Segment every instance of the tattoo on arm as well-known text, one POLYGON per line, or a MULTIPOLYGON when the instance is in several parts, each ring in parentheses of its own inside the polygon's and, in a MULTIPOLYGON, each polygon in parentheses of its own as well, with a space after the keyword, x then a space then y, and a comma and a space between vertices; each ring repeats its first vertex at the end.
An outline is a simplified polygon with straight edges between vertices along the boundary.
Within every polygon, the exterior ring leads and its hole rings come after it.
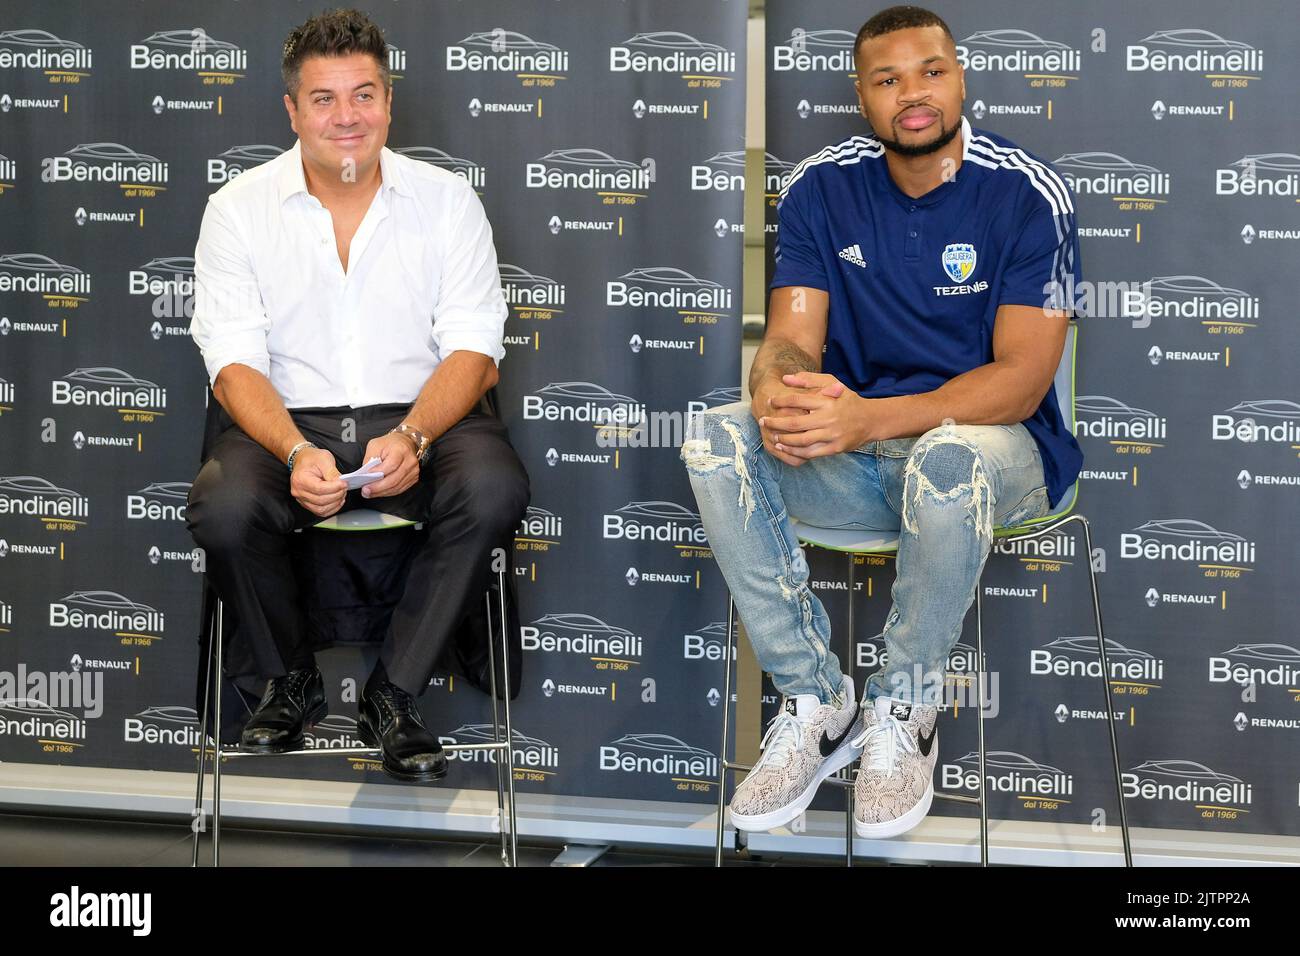
POLYGON ((819 363, 810 355, 793 342, 785 339, 775 339, 763 344, 755 358, 751 371, 749 383, 751 394, 769 374, 775 371, 782 375, 796 373, 802 371, 818 371, 819 363))

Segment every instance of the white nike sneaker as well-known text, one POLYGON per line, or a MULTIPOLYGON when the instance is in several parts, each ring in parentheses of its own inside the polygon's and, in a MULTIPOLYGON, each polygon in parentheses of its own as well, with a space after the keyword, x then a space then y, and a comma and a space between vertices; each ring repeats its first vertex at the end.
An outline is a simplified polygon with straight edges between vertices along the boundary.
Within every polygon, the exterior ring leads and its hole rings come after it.
POLYGON ((781 709, 771 723, 761 743, 762 753, 757 763, 738 787, 730 803, 730 819, 735 828, 745 831, 766 831, 785 825, 797 818, 811 803, 822 780, 855 761, 861 752, 861 746, 853 743, 859 710, 851 677, 844 675, 840 692, 845 704, 839 708, 821 703, 817 695, 801 695, 783 698, 781 709))
POLYGON ((863 749, 862 760, 855 783, 854 817, 855 831, 860 837, 878 839, 900 835, 918 825, 928 813, 934 796, 933 772, 937 757, 937 707, 914 704, 893 698, 877 697, 873 704, 863 703, 863 730, 851 743, 863 749))

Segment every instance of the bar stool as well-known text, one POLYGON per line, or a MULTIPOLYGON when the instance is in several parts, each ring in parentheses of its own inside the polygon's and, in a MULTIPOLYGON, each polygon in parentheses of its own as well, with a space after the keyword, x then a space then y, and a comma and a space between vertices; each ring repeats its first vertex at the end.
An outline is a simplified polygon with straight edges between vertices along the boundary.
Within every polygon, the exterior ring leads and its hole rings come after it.
MULTIPOLYGON (((220 745, 221 711, 221 680, 223 676, 223 604, 218 596, 209 622, 209 650, 204 683, 204 703, 198 759, 197 784, 192 826, 193 835, 192 866, 198 866, 201 835, 204 829, 204 781, 207 758, 212 755, 212 866, 220 866, 219 850, 221 815, 221 765, 224 758, 273 757, 294 757, 318 755, 380 756, 380 747, 305 749, 276 754, 253 754, 220 745), (209 703, 214 707, 211 746, 207 737, 209 703), (211 692, 214 671, 218 682, 215 694, 211 692)), ((493 720, 493 742, 446 745, 442 748, 449 752, 480 751, 496 752, 498 812, 502 864, 517 866, 517 837, 514 774, 513 734, 510 711, 509 647, 505 600, 507 594, 504 563, 498 567, 498 600, 499 648, 494 647, 494 636, 489 632, 488 647, 493 720), (499 649, 506 692, 498 702, 495 656, 499 649), (499 703, 504 711, 504 728, 500 718, 499 703)), ((420 524, 370 509, 354 509, 317 522, 311 528, 324 531, 360 533, 403 528, 419 528, 420 524)), ((487 621, 491 633, 493 614, 490 588, 485 594, 487 621)))
MULTIPOLYGON (((1105 700, 1108 731, 1118 803, 1125 866, 1132 867, 1130 838, 1126 817, 1110 683, 1110 672, 1102 623, 1095 568, 1092 563, 1092 539, 1088 519, 1072 512, 1079 496, 1077 481, 1047 516, 1012 527, 994 529, 995 538, 1037 538, 1051 533, 1074 521, 1082 526, 1084 535, 1105 700)), ((845 553, 848 561, 848 653, 845 659, 851 661, 854 626, 852 597, 855 587, 855 556, 897 554, 898 533, 822 528, 793 520, 793 530, 800 544, 845 553)), ((988 823, 986 793, 986 752, 984 726, 987 667, 983 645, 981 592, 976 585, 977 718, 980 790, 977 797, 935 791, 934 798, 979 805, 981 865, 988 866, 988 823)), ((1073 433, 1075 421, 1075 363, 1079 325, 1071 320, 1054 383, 1057 396, 1069 395, 1069 401, 1060 405, 1066 427, 1073 433)), ((748 770, 752 768, 725 759, 730 715, 724 706, 719 765, 715 852, 715 865, 722 866, 726 770, 748 770)), ((846 865, 852 866, 853 830, 851 802, 846 811, 846 865)), ((730 704, 731 664, 727 652, 724 656, 725 678, 724 705, 730 704)), ((827 781, 840 786, 853 786, 849 768, 827 781)), ((729 594, 727 649, 731 647, 734 600, 729 594)))

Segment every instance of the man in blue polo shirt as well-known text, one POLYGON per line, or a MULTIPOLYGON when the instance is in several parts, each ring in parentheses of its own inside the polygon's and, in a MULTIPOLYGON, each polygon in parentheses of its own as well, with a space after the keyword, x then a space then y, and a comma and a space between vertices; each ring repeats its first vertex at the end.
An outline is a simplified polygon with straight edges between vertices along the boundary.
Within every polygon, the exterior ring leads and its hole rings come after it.
POLYGON ((749 377, 752 402, 719 407, 695 418, 682 451, 707 534, 759 660, 785 698, 764 739, 762 756, 731 801, 731 821, 742 830, 766 830, 788 823, 805 810, 823 779, 862 756, 855 789, 855 832, 870 839, 897 835, 920 823, 930 807, 945 659, 958 638, 996 528, 1045 515, 1075 480, 1083 458, 1063 419, 1052 387, 1079 278, 1077 237, 1071 193, 1052 167, 1001 137, 971 129, 961 114, 966 88, 951 32, 939 16, 917 7, 894 7, 877 14, 860 29, 855 49, 860 110, 875 132, 825 148, 796 166, 780 196, 776 265, 765 337, 749 377), (819 526, 900 533, 892 607, 883 631, 888 663, 869 678, 860 708, 850 679, 831 650, 828 615, 807 586, 808 567, 791 528, 791 517, 819 526))

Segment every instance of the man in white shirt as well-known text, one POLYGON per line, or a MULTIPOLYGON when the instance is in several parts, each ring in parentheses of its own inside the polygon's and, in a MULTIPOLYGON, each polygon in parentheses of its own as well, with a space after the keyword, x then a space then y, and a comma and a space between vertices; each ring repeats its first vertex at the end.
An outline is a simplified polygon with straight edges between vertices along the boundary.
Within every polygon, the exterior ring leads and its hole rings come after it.
POLYGON ((303 729, 326 713, 323 683, 307 641, 288 546, 288 534, 340 511, 349 497, 391 514, 427 523, 430 535, 416 558, 359 707, 359 735, 383 750, 383 769, 402 780, 432 780, 446 773, 446 758, 414 705, 464 610, 483 598, 493 549, 508 548, 529 501, 528 478, 500 422, 480 408, 485 394, 497 382, 506 314, 491 231, 475 191, 464 179, 385 149, 392 101, 385 40, 377 27, 357 11, 337 11, 312 18, 289 34, 284 53, 285 106, 299 142, 289 151, 233 180, 209 198, 195 254, 197 287, 192 329, 206 364, 215 397, 234 423, 215 440, 189 495, 188 522, 216 590, 234 611, 267 688, 240 741, 248 751, 281 752, 302 746, 303 729), (374 457, 384 477, 354 493, 340 477, 374 457))

